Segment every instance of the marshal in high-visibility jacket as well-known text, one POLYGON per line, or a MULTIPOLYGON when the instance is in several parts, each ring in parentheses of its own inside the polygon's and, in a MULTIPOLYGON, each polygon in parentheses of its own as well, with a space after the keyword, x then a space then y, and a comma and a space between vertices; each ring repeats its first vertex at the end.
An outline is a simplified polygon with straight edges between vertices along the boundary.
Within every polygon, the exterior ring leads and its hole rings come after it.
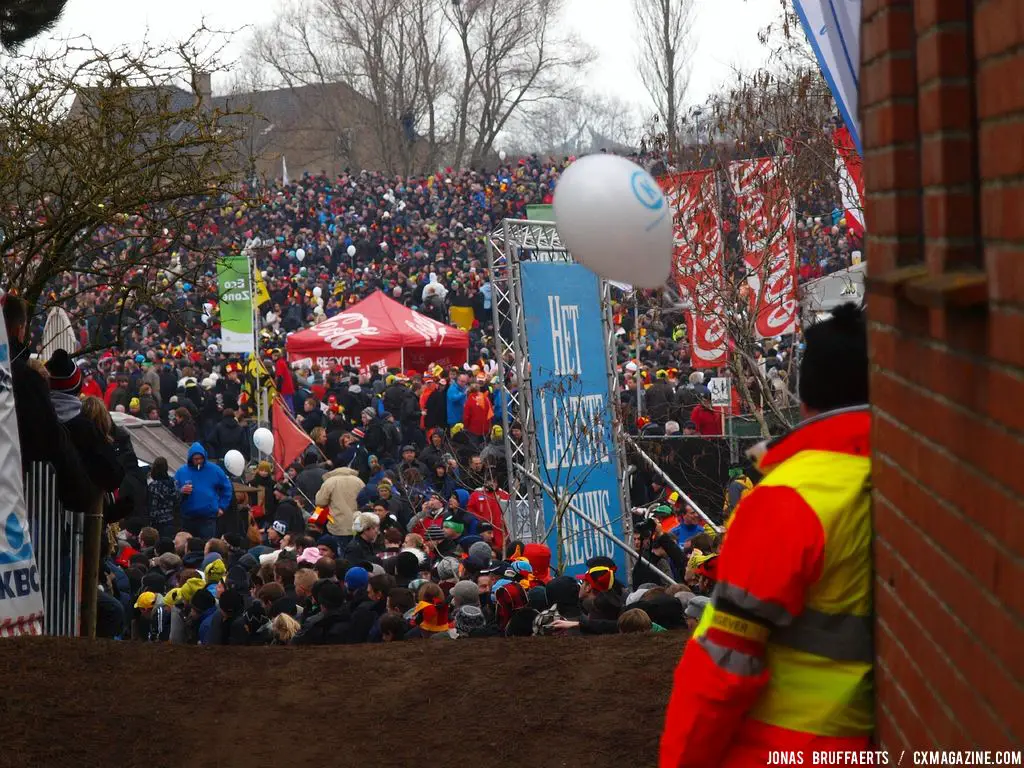
POLYGON ((738 505, 718 558, 717 581, 711 600, 677 667, 661 743, 660 768, 736 768, 767 765, 769 752, 805 751, 805 763, 811 761, 809 751, 866 750, 873 725, 872 571, 871 560, 869 413, 866 406, 841 409, 819 414, 788 434, 770 443, 759 464, 765 477, 738 505))

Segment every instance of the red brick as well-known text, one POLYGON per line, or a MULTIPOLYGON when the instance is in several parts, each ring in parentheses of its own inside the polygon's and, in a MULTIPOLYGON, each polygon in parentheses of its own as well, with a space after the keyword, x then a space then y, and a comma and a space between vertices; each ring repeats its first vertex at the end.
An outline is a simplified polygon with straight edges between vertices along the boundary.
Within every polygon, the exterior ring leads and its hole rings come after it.
POLYGON ((870 183, 874 190, 896 190, 911 191, 920 187, 920 157, 916 143, 914 144, 871 151, 865 155, 864 172, 865 183, 870 183))
POLYGON ((861 55, 863 61, 871 61, 883 53, 913 49, 915 41, 913 8, 907 7, 891 7, 877 15, 863 28, 861 36, 861 55))
POLYGON ((972 159, 974 140, 967 136, 944 136, 940 135, 927 137, 921 140, 921 183, 923 187, 940 186, 956 186, 972 183, 974 174, 972 159))
POLYGON ((919 36, 938 25, 944 25, 957 22, 967 22, 969 13, 965 4, 953 2, 946 0, 915 0, 914 5, 915 23, 917 32, 919 36))
POLYGON ((1017 55, 1011 55, 983 64, 978 71, 976 83, 978 110, 978 118, 983 120, 1024 109, 1024 57, 1017 55))
POLYGON ((999 307, 993 307, 990 311, 991 332, 989 354, 992 358, 1013 366, 1024 368, 1024 316, 1021 312, 999 307))
MULTIPOLYGON (((990 245, 985 248, 985 261, 989 284, 989 295, 992 300, 1003 301, 1024 302, 1024 246, 1010 246, 990 245)), ((1021 413, 1020 404, 1024 399, 1017 399, 1013 404, 1012 414, 1021 413)), ((1022 429, 1024 418, 1013 420, 1020 423, 1015 428, 1022 429)), ((1024 391, 1016 393, 1024 398, 1024 391)))
POLYGON ((926 238, 973 238, 975 231, 974 213, 975 195, 969 191, 946 192, 945 191, 926 190, 923 196, 923 206, 926 238))
POLYGON ((913 706, 920 723, 930 736, 927 743, 936 744, 941 740, 944 746, 952 748, 955 742, 958 746, 970 747, 970 740, 955 718, 950 717, 934 685, 934 678, 931 674, 926 678, 920 667, 920 659, 912 658, 899 638, 885 621, 880 621, 875 635, 877 656, 887 669, 889 675, 913 706), (936 738, 941 733, 941 739, 936 738))
POLYGON ((884 195, 879 192, 866 199, 865 212, 866 219, 871 222, 871 231, 877 235, 908 235, 921 233, 921 218, 920 201, 918 195, 910 193, 891 192, 884 195))
POLYGON ((988 180, 1024 174, 1024 117, 1000 122, 983 124, 978 139, 980 173, 982 178, 988 180))
POLYGON ((927 583, 932 585, 957 584, 957 589, 939 592, 943 604, 970 629, 975 638, 1006 664, 1010 672, 1018 679, 1024 679, 1024 654, 1016 654, 1014 648, 1024 647, 1024 630, 1014 625, 1006 606, 997 605, 974 581, 979 579, 987 588, 995 585, 996 550, 976 536, 967 525, 888 463, 877 460, 873 466, 873 477, 881 494, 901 508, 906 514, 890 513, 891 508, 883 504, 875 509, 875 534, 889 541, 913 541, 913 546, 899 549, 909 568, 927 583), (934 537, 945 539, 951 550, 943 552, 936 544, 934 537), (971 564, 953 562, 954 557, 969 558, 971 564), (958 548, 955 539, 958 533, 965 536, 958 548), (908 518, 907 514, 915 515, 916 528, 908 518))
POLYGON ((871 147, 908 143, 917 141, 917 109, 915 101, 906 99, 898 101, 892 101, 880 106, 876 106, 863 110, 863 133, 872 137, 871 147))
POLYGON ((1021 214, 1024 209, 1024 185, 1016 182, 1003 185, 984 187, 981 193, 982 234, 984 238, 994 240, 1015 241, 1024 243, 1024 218, 1021 214))
POLYGON ((1000 710, 988 711, 979 689, 970 678, 965 669, 957 665, 956 659, 950 657, 921 623, 919 606, 915 601, 919 593, 915 589, 920 586, 900 561, 888 542, 880 541, 875 548, 875 558, 882 563, 886 578, 876 580, 876 612, 883 617, 880 622, 898 639, 910 658, 916 660, 920 668, 929 671, 931 684, 948 709, 959 715, 960 730, 977 738, 981 735, 994 743, 1003 743, 1006 726, 1000 719, 1000 710))
POLYGON ((1024 444, 1006 432, 924 392, 881 372, 873 372, 871 377, 872 401, 896 403, 902 422, 947 449, 962 460, 1001 483, 1015 493, 1024 494, 1024 473, 1018 469, 1024 465, 1024 444))
MULTIPOLYGON (((982 262, 983 258, 979 248, 974 241, 940 241, 930 240, 924 245, 925 261, 933 275, 967 268, 973 269, 982 262)), ((955 319, 952 324, 943 326, 941 333, 933 333, 935 338, 947 340, 949 335, 947 331, 958 328, 955 319)), ((983 345, 983 340, 979 343, 983 345)))
POLYGON ((941 80, 918 89, 918 110, 920 131, 924 135, 939 132, 970 131, 973 124, 973 108, 974 96, 970 81, 966 80, 955 81, 941 80))
POLYGON ((916 70, 914 59, 910 53, 890 53, 874 61, 862 64, 860 81, 861 89, 860 97, 861 109, 896 98, 914 98, 917 90, 916 70))
POLYGON ((920 241, 916 238, 912 239, 889 237, 881 237, 877 235, 868 235, 865 251, 865 258, 869 255, 876 274, 882 274, 898 266, 903 266, 920 261, 921 255, 921 248, 920 241))
MULTIPOLYGON (((970 636, 963 624, 925 587, 925 583, 902 562, 892 544, 879 537, 874 548, 875 564, 877 570, 879 613, 888 622, 895 620, 899 612, 885 603, 883 592, 888 586, 900 597, 904 612, 919 628, 897 632, 911 655, 922 660, 922 667, 935 671, 936 676, 952 671, 969 682, 970 695, 948 696, 945 701, 978 744, 1007 746, 1013 743, 1012 732, 1024 733, 1024 691, 993 660, 988 651, 970 636), (988 706, 980 706, 978 699, 984 700, 988 706)), ((937 589, 952 589, 960 585, 936 585, 937 589)), ((876 515, 878 506, 887 503, 876 498, 876 515)))
POLYGON ((1024 38, 1024 8, 1018 0, 990 0, 977 6, 974 17, 975 55, 981 60, 1000 54, 1019 44, 1024 38))
MULTIPOLYGON (((966 23, 941 27, 918 39, 917 48, 917 76, 919 84, 923 86, 938 78, 964 78, 970 75, 973 65, 968 52, 969 31, 966 23)), ((944 5, 955 6, 947 1, 944 5)), ((961 12, 964 5, 960 5, 961 12)))
MULTIPOLYGON (((952 455, 895 422, 890 415, 880 413, 873 420, 873 442, 876 451, 892 458, 909 473, 944 500, 957 508, 1006 551, 1018 553, 1024 551, 1024 505, 1020 498, 1012 496, 976 471, 956 460, 952 455)), ((997 598, 1012 606, 1021 599, 1018 594, 997 593, 997 598)))

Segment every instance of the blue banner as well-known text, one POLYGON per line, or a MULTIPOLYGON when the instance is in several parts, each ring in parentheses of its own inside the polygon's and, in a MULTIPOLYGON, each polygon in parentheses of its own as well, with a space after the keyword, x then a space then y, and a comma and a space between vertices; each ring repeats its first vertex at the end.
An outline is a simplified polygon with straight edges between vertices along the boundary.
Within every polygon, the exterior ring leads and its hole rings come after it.
POLYGON ((850 133, 858 152, 863 155, 858 114, 861 15, 861 0, 794 0, 794 8, 816 57, 823 75, 832 93, 839 111, 850 133))
POLYGON ((623 551, 564 506, 570 501, 616 536, 623 538, 623 514, 616 445, 613 433, 613 401, 609 395, 599 279, 585 267, 573 264, 524 262, 519 266, 530 363, 539 477, 555 490, 557 501, 544 494, 545 523, 554 564, 565 574, 577 575, 586 571, 585 560, 596 555, 612 557, 618 565, 618 578, 627 579, 627 562, 623 551))

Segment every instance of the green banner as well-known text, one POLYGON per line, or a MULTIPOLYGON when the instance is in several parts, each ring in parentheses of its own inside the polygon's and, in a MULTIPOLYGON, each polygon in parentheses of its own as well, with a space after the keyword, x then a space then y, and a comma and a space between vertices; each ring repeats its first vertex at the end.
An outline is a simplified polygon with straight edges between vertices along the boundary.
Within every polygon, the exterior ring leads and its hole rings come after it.
POLYGON ((539 204, 535 205, 526 205, 527 219, 531 221, 535 221, 554 222, 553 206, 548 204, 539 204))
POLYGON ((238 255, 224 258, 218 262, 219 310, 221 326, 221 347, 224 352, 239 353, 254 353, 252 290, 248 255, 238 255))

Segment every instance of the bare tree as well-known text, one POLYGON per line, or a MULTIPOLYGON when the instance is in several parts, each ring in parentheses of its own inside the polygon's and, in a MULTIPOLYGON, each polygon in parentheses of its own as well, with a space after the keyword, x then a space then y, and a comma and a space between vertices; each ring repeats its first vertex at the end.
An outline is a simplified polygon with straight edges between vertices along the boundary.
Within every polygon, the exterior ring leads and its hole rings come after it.
POLYGON ((54 54, 19 55, 8 58, 0 75, 0 197, 5 201, 0 217, 0 283, 34 305, 64 306, 74 320, 106 326, 105 344, 119 343, 122 337, 158 317, 165 320, 176 311, 174 284, 195 281, 215 259, 193 235, 212 212, 236 195, 240 171, 245 168, 239 126, 244 115, 211 106, 199 75, 215 68, 216 51, 209 54, 205 28, 181 44, 104 53, 85 38, 68 43, 54 54), (73 284, 64 278, 74 272, 73 284))
POLYGON ((354 131, 365 131, 376 144, 375 153, 387 172, 404 173, 433 165, 447 137, 440 115, 449 89, 444 30, 436 0, 302 0, 283 9, 272 24, 254 33, 248 52, 256 66, 268 69, 273 83, 309 93, 308 103, 325 124, 336 126, 337 135, 343 137, 354 131))
POLYGON ((639 125, 632 107, 620 99, 592 93, 584 93, 565 99, 548 101, 521 116, 512 130, 511 146, 520 151, 559 155, 581 155, 605 149, 619 150, 634 149, 639 141, 639 125))
POLYGON ((643 82, 654 103, 667 140, 669 155, 673 158, 678 148, 679 120, 688 84, 691 46, 690 35, 693 19, 693 0, 636 0, 635 11, 639 37, 639 50, 638 67, 643 82))
POLYGON ((444 6, 444 13, 454 29, 462 55, 462 80, 457 106, 454 159, 457 164, 479 165, 493 150, 496 140, 517 114, 550 100, 564 99, 573 94, 575 77, 593 59, 594 53, 573 35, 558 33, 558 16, 562 9, 562 0, 453 0, 444 6))

